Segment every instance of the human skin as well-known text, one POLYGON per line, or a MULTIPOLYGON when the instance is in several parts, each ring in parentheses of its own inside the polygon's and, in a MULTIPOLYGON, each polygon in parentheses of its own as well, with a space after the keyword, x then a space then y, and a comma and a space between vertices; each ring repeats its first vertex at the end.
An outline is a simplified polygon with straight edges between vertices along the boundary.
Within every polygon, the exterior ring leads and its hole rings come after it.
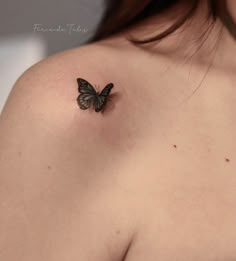
MULTIPOLYGON (((188 44, 171 53, 175 45, 194 35, 199 36, 199 26, 186 26, 186 30, 167 39, 154 49, 143 49, 133 46, 126 40, 123 32, 102 41, 56 54, 33 66, 22 75, 15 84, 0 118, 0 260, 15 261, 61 261, 68 260, 111 261, 172 260, 191 261, 236 260, 236 156, 235 133, 236 91, 235 87, 236 45, 226 29, 221 29, 221 39, 216 43, 217 49, 211 48, 219 32, 220 25, 215 27, 205 45, 189 61, 185 51, 188 44), (88 110, 80 110, 76 102, 78 94, 76 79, 80 77, 103 88, 109 82, 113 83, 112 97, 103 114, 88 110)), ((142 37, 142 30, 136 26, 126 31, 142 37)), ((163 18, 154 17, 146 22, 149 26, 163 18)), ((197 43, 189 48, 188 55, 197 48, 197 43)), ((229 4, 234 15, 236 11, 232 0, 229 4)), ((196 16, 195 21, 202 21, 202 17, 196 16)))

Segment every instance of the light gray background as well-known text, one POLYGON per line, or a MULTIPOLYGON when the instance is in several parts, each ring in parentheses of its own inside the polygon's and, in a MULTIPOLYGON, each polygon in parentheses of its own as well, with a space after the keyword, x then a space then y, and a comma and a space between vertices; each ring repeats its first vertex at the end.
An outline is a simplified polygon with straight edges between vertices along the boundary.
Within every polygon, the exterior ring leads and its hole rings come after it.
POLYGON ((92 36, 104 10, 103 0, 37 0, 39 1, 31 0, 0 0, 0 70, 1 74, 0 87, 0 112, 11 89, 15 81, 28 67, 49 55, 67 49, 79 46, 92 36), (34 32, 34 24, 40 24, 43 29, 55 29, 60 26, 66 30, 66 32, 34 32), (68 24, 75 24, 75 27, 88 30, 88 32, 73 32, 69 35, 68 24))

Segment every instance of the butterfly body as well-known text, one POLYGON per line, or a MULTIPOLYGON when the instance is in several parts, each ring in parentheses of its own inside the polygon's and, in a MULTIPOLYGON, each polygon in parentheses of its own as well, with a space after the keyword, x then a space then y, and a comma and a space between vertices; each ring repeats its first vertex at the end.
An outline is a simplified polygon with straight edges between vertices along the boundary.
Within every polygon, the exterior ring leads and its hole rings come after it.
POLYGON ((107 99, 110 93, 110 92, 114 85, 110 82, 100 93, 96 91, 94 87, 88 82, 84 79, 78 78, 77 80, 78 86, 78 90, 80 94, 77 99, 78 104, 80 108, 80 109, 84 110, 89 108, 89 107, 93 106, 96 112, 100 112, 104 107, 106 105, 107 99))

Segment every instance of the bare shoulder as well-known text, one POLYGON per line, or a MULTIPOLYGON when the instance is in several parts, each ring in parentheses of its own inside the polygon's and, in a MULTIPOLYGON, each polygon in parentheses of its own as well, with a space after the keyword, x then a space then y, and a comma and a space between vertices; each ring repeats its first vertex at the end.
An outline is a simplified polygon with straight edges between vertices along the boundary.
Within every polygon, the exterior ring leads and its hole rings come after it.
MULTIPOLYGON (((98 162, 102 162, 101 157, 105 157, 105 152, 112 156, 111 152, 120 151, 122 145, 121 141, 126 139, 129 135, 126 127, 126 133, 120 129, 127 124, 132 125, 129 119, 129 113, 126 109, 132 101, 131 93, 127 87, 131 86, 128 80, 130 76, 121 66, 122 58, 117 49, 101 44, 93 44, 70 50, 53 55, 29 68, 17 81, 14 86, 1 116, 1 135, 10 137, 9 133, 13 132, 18 135, 20 130, 28 137, 28 133, 36 131, 36 137, 43 137, 54 141, 57 137, 58 145, 62 146, 62 142, 66 141, 67 146, 66 151, 71 151, 74 156, 74 160, 78 162, 77 158, 78 152, 85 156, 85 152, 90 153, 90 158, 98 162), (104 113, 97 113, 91 110, 80 110, 76 100, 79 94, 78 89, 77 78, 82 78, 88 81, 99 90, 103 89, 109 82, 114 84, 107 107, 104 113), (97 150, 100 148, 104 152, 98 155, 97 150), (79 150, 83 147, 83 152, 79 150)), ((31 136, 35 141, 35 135, 31 136)), ((55 146, 53 148, 59 153, 55 146)), ((94 164, 98 169, 98 165, 94 164)))
POLYGON ((98 131, 99 126, 105 122, 104 117, 109 117, 109 113, 103 115, 100 113, 92 113, 92 111, 81 111, 77 103, 78 91, 78 87, 77 78, 82 78, 87 80, 94 86, 99 86, 100 91, 106 84, 112 82, 115 86, 114 90, 118 89, 115 83, 109 74, 109 63, 104 62, 109 58, 106 48, 93 45, 74 49, 59 53, 48 58, 34 65, 21 75, 15 84, 11 92, 5 107, 1 116, 1 133, 8 122, 14 127, 12 131, 14 131, 25 123, 30 124, 34 121, 33 127, 43 127, 45 132, 52 128, 60 135, 64 135, 73 140, 75 137, 73 134, 79 135, 88 134, 88 143, 91 136, 86 132, 90 129, 96 134, 95 127, 98 131))
MULTIPOLYGON (((123 138, 119 135, 125 135, 124 131, 119 132, 120 123, 123 108, 113 101, 109 110, 103 114, 90 110, 80 110, 77 103, 78 91, 77 78, 84 78, 94 85, 98 85, 102 88, 111 81, 114 85, 114 93, 118 91, 119 84, 110 77, 111 67, 108 60, 113 58, 106 47, 93 45, 79 48, 54 55, 33 66, 18 79, 9 97, 0 119, 0 178, 5 189, 0 190, 0 197, 5 199, 1 206, 1 213, 5 213, 1 223, 1 231, 0 242, 9 247, 18 246, 18 238, 10 228, 15 222, 15 215, 27 217, 27 222, 30 226, 31 235, 22 241, 26 242, 14 253, 0 253, 1 259, 16 259, 17 254, 25 257, 24 253, 30 253, 36 245, 41 246, 45 244, 45 258, 51 250, 46 245, 55 245, 55 250, 65 246, 58 255, 62 256, 66 253, 74 253, 79 259, 83 259, 100 260, 110 260, 111 256, 121 258, 129 242, 133 230, 131 220, 128 216, 128 206, 114 182, 117 178, 117 167, 120 161, 120 150, 118 138, 123 138), (14 209, 17 213, 11 216, 10 209, 14 209), (47 237, 47 242, 39 241, 47 237), (36 240, 31 243, 33 236, 36 240), (5 238, 11 240, 6 243, 5 238)), ((17 228, 22 234, 26 233, 24 221, 17 223, 17 228)))
MULTIPOLYGON (((131 51, 129 56, 110 44, 93 44, 70 50, 51 56, 28 69, 17 81, 9 97, 0 119, 0 146, 10 154, 6 162, 13 167, 11 160, 21 160, 20 155, 26 154, 33 159, 25 159, 26 164, 32 164, 40 173, 40 169, 44 171, 54 166, 62 171, 68 163, 72 172, 78 172, 78 165, 83 173, 89 178, 89 173, 104 173, 104 165, 112 167, 116 159, 124 157, 125 153, 135 147, 137 140, 141 140, 142 128, 148 125, 148 117, 145 110, 150 97, 151 93, 147 88, 140 88, 140 77, 137 77, 138 70, 137 65, 130 61, 133 57, 131 51), (87 79, 93 86, 98 85, 100 90, 109 83, 113 83, 114 87, 110 95, 111 97, 104 113, 97 113, 91 110, 81 110, 77 104, 78 90, 77 78, 87 79), (43 157, 38 164, 37 156, 43 157)), ((19 163, 21 167, 26 166, 19 163)))

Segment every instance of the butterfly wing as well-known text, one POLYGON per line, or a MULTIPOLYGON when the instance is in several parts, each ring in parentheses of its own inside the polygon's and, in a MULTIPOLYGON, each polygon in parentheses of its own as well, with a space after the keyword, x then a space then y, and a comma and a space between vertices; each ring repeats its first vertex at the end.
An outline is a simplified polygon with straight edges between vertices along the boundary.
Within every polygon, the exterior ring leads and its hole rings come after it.
POLYGON ((78 87, 78 91, 83 94, 87 94, 96 95, 96 91, 92 85, 87 81, 81 78, 79 78, 77 79, 78 87))
POLYGON ((80 108, 84 110, 89 108, 94 101, 94 100, 97 95, 96 91, 92 85, 84 79, 78 78, 77 80, 78 86, 78 90, 80 93, 79 97, 77 99, 78 104, 80 108))
POLYGON ((89 108, 91 105, 92 104, 94 103, 94 100, 96 96, 89 94, 83 93, 79 95, 77 99, 78 104, 80 108, 84 110, 89 108))
POLYGON ((103 89, 99 95, 99 96, 103 96, 107 97, 110 93, 110 92, 114 85, 111 83, 109 84, 103 89))
POLYGON ((99 95, 94 99, 94 103, 95 111, 97 112, 101 111, 105 105, 106 101, 106 97, 104 96, 99 96, 99 95))
POLYGON ((114 85, 111 83, 109 84, 102 90, 100 94, 95 97, 94 102, 95 111, 97 112, 101 111, 104 107, 107 101, 107 97, 108 97, 114 85))

